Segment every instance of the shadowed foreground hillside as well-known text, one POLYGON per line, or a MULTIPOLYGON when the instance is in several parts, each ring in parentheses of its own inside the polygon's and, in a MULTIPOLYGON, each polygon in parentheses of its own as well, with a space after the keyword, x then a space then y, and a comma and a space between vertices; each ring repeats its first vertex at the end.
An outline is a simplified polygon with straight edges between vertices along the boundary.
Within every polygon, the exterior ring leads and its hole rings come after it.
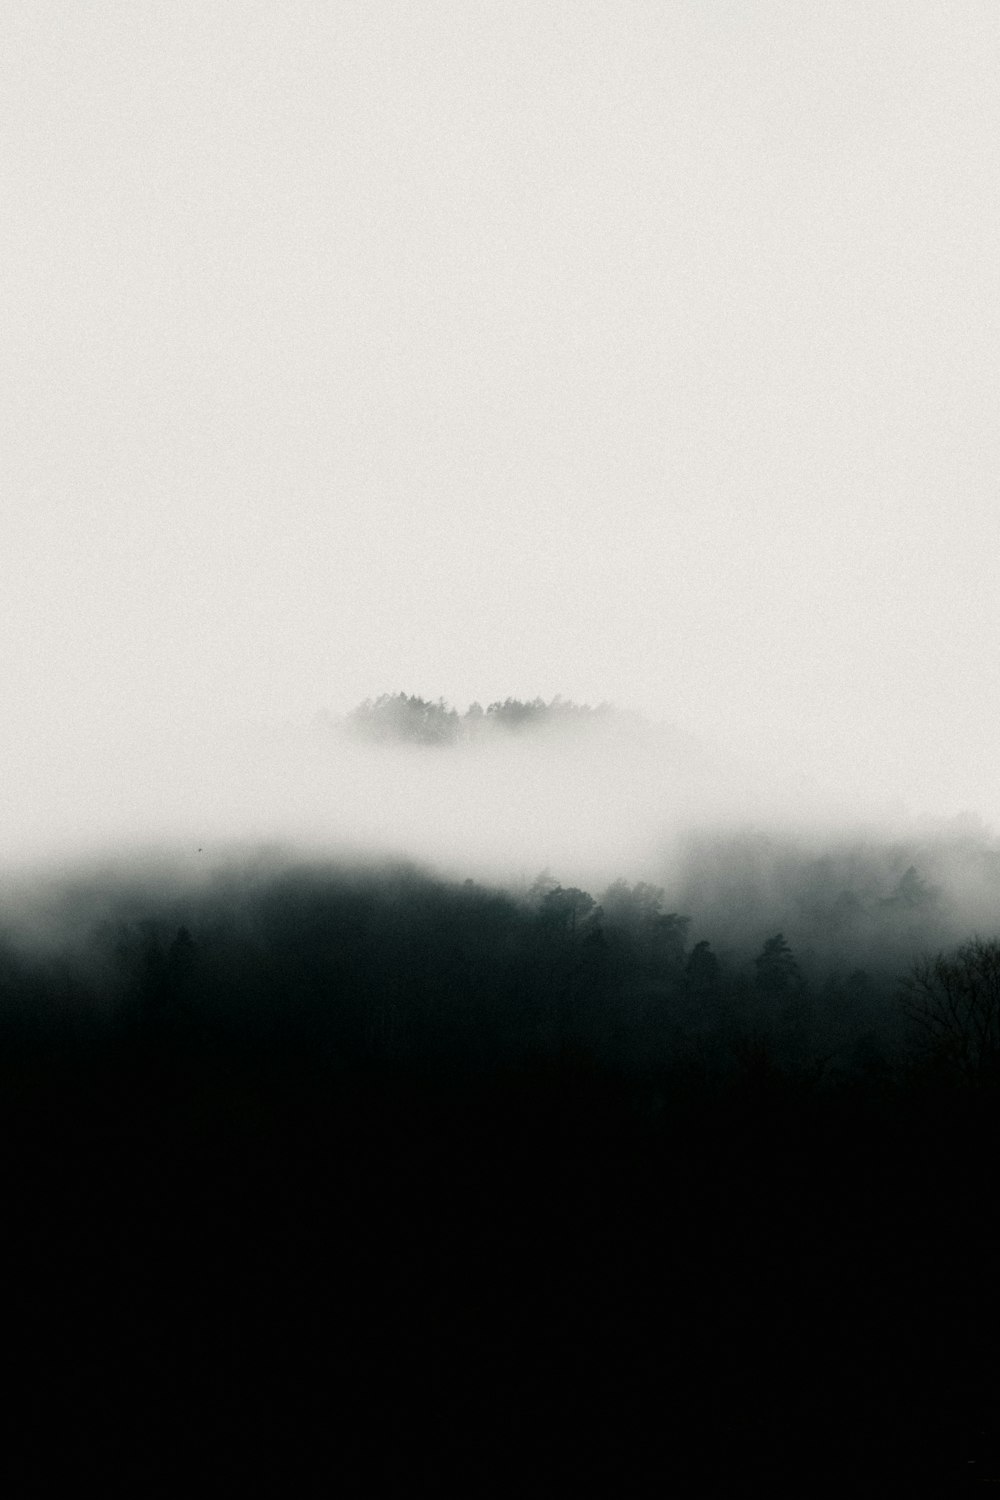
POLYGON ((197 1472, 300 1489, 308 1472, 364 1492, 429 1484, 466 1494, 535 1481, 574 1489, 587 1478, 616 1493, 673 1483, 698 1490, 738 1479, 799 1486, 813 1473, 848 1481, 926 1476, 946 1486, 992 1469, 998 1320, 995 1214, 1000 1038, 990 1032, 973 1069, 952 1033, 920 1027, 959 974, 994 1021, 990 944, 929 968, 897 954, 930 920, 931 889, 909 870, 864 918, 867 969, 859 967, 850 922, 807 954, 766 926, 744 947, 745 911, 708 929, 654 885, 619 881, 595 895, 545 876, 516 891, 440 880, 411 867, 339 867, 256 859, 183 879, 176 868, 82 877, 11 899, 1 960, 0 1183, 5 1220, 6 1362, 18 1389, 4 1461, 19 1483, 59 1458, 124 1473, 145 1493, 176 1493, 205 1441, 211 1457, 197 1472), (886 962, 872 965, 873 931, 886 933, 886 962))

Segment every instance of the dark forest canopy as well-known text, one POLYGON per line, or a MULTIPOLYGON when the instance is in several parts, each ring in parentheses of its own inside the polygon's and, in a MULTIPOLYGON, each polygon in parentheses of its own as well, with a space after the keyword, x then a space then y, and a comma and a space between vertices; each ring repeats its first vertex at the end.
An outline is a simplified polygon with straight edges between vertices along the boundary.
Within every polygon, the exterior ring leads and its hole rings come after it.
POLYGON ((462 715, 442 698, 432 700, 400 692, 367 699, 346 716, 345 727, 359 736, 380 743, 399 743, 438 746, 454 744, 496 730, 512 733, 561 727, 590 727, 609 721, 614 711, 610 705, 603 703, 594 707, 573 702, 558 695, 547 702, 538 696, 529 701, 511 697, 489 703, 485 709, 474 701, 462 715))
POLYGON ((782 1066, 808 1067, 823 1059, 842 1072, 904 1056, 908 1029, 899 984, 934 941, 943 949, 958 929, 942 898, 898 849, 796 861, 780 850, 740 868, 740 845, 730 845, 727 860, 717 848, 674 888, 620 878, 591 893, 543 871, 532 883, 498 886, 441 878, 410 864, 288 861, 274 854, 228 863, 195 883, 174 864, 142 879, 93 874, 48 889, 44 906, 9 912, 0 946, 0 1027, 9 1040, 64 1027, 165 1027, 189 1038, 229 1035, 262 1041, 300 1036, 318 1056, 405 1062, 449 1059, 451 1064, 561 1055, 567 1048, 612 1067, 735 1066, 751 1044, 782 1066))

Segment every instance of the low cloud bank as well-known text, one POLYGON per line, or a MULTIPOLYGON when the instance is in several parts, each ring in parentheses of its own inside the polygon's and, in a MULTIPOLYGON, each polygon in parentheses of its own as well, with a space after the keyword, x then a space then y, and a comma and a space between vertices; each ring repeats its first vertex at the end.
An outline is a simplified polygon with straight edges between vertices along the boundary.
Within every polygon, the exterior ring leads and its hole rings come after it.
POLYGON ((4 862, 42 864, 158 848, 193 857, 199 850, 216 858, 229 846, 277 842, 303 850, 401 856, 426 861, 444 872, 502 879, 530 878, 546 865, 574 881, 600 884, 621 875, 658 879, 675 871, 680 849, 694 836, 739 828, 816 835, 862 825, 887 831, 897 822, 875 794, 867 806, 849 805, 833 791, 741 761, 669 725, 652 725, 633 715, 560 703, 548 706, 507 700, 515 708, 478 718, 410 713, 401 733, 393 733, 392 716, 360 712, 341 722, 319 718, 310 727, 277 726, 185 732, 172 725, 155 734, 77 740, 72 734, 9 746, 0 803, 4 862))

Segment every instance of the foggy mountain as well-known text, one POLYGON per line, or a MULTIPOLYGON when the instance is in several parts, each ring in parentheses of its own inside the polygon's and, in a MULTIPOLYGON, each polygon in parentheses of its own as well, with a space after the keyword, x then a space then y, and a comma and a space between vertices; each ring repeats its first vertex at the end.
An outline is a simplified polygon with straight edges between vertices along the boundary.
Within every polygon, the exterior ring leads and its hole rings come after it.
POLYGON ((692 925, 691 942, 708 940, 729 968, 747 966, 767 935, 784 932, 813 984, 860 969, 891 981, 921 950, 958 943, 974 932, 993 932, 1000 903, 1000 844, 977 819, 921 820, 871 804, 862 808, 804 778, 779 777, 674 726, 606 705, 508 698, 458 711, 445 702, 399 692, 367 699, 343 717, 320 712, 308 724, 261 724, 203 736, 174 734, 125 750, 60 762, 59 746, 7 782, 5 866, 11 921, 55 944, 67 941, 68 912, 94 912, 86 895, 46 913, 47 894, 64 877, 112 885, 154 905, 166 889, 195 893, 226 870, 291 868, 298 862, 374 870, 404 863, 446 881, 480 880, 523 899, 539 877, 597 900, 617 882, 643 882, 692 925))
POLYGON ((0 1183, 4 1494, 74 1494, 83 1476, 110 1494, 587 1495, 909 1491, 1000 1479, 1000 802, 996 774, 997 545, 1000 6, 993 0, 841 3, 279 0, 235 4, 5 1, 0 10, 4 332, 0 344, 0 1183))
POLYGON ((675 728, 607 707, 508 699, 459 713, 444 703, 396 692, 306 725, 266 725, 67 756, 56 742, 5 783, 7 846, 0 887, 0 1103, 14 1146, 0 1156, 0 1194, 13 1230, 8 1275, 27 1309, 8 1334, 27 1391, 66 1371, 72 1395, 49 1398, 82 1452, 101 1436, 120 1451, 122 1412, 142 1421, 168 1456, 184 1451, 174 1434, 208 1421, 218 1445, 286 1482, 299 1455, 336 1448, 393 1486, 451 1461, 465 1476, 480 1454, 508 1453, 510 1415, 530 1427, 556 1482, 600 1465, 612 1491, 624 1471, 703 1476, 707 1452, 720 1473, 781 1478, 822 1461, 837 1476, 953 1475, 969 1454, 996 1455, 993 1343, 977 1331, 997 1327, 992 1229, 982 1186, 996 1161, 992 1101, 1000 1068, 1000 845, 974 818, 938 823, 845 807, 812 784, 778 779, 675 728), (580 1424, 596 1391, 601 1422, 580 1424), (392 1437, 367 1440, 390 1413, 392 1437), (939 1389, 937 1371, 966 1372, 939 1389), (268 1432, 295 1433, 271 1450, 268 1432))

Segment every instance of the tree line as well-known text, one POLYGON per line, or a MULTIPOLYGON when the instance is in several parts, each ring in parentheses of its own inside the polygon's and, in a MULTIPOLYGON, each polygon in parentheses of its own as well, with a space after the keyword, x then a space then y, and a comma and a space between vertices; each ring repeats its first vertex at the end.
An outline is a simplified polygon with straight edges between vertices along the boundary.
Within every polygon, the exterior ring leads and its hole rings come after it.
POLYGON ((0 946, 0 1029, 10 1046, 46 1037, 122 1035, 196 1047, 207 1041, 302 1047, 333 1062, 491 1066, 539 1058, 576 1058, 606 1069, 732 1072, 754 1057, 776 1068, 833 1077, 882 1076, 919 1060, 964 1081, 992 1078, 1000 1048, 1000 944, 980 937, 930 955, 914 948, 899 962, 899 911, 929 925, 925 887, 911 865, 877 909, 886 933, 886 959, 873 963, 869 932, 862 955, 846 936, 832 961, 815 943, 800 952, 783 929, 762 931, 754 947, 716 941, 670 904, 663 886, 617 879, 596 896, 544 872, 520 890, 444 879, 408 865, 371 869, 301 864, 250 874, 231 868, 202 891, 169 888, 141 895, 82 886, 65 898, 77 936, 57 950, 38 952, 9 937, 0 946))
POLYGON ((591 726, 608 721, 613 711, 607 703, 591 707, 557 696, 547 702, 539 697, 527 701, 511 697, 489 703, 486 707, 474 701, 462 715, 442 698, 431 700, 401 692, 366 699, 346 716, 345 725, 350 732, 371 742, 440 746, 475 740, 484 734, 497 730, 507 733, 518 733, 550 727, 591 726))

